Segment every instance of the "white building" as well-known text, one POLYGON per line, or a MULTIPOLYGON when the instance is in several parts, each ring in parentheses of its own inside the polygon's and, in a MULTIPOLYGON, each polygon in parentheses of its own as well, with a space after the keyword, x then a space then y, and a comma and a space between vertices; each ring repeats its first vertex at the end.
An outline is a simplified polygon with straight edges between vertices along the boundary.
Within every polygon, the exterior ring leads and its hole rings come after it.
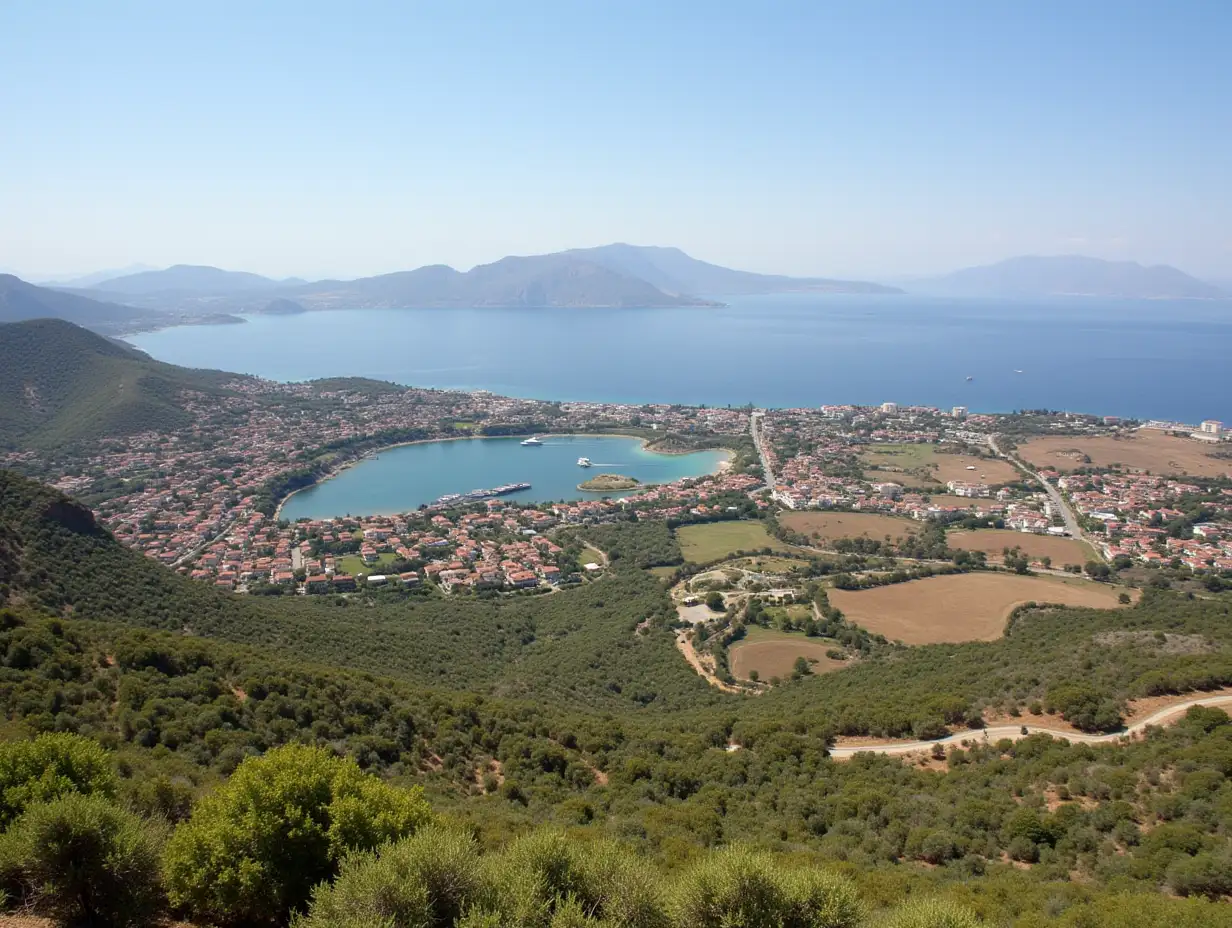
POLYGON ((964 406, 956 406, 952 408, 951 414, 953 418, 960 419, 965 418, 968 414, 968 408, 964 406))
POLYGON ((893 414, 898 412, 898 404, 893 402, 886 402, 880 405, 880 412, 887 414, 893 414))

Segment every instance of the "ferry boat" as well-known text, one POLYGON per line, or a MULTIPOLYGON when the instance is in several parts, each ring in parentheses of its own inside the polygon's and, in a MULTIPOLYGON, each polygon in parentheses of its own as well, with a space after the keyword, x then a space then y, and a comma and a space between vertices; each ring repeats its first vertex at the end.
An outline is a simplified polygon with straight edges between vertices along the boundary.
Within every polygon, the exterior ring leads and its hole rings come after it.
POLYGON ((521 446, 540 446, 545 443, 537 437, 533 436, 521 442, 521 446))
POLYGON ((577 462, 577 465, 581 467, 588 468, 592 466, 591 460, 587 457, 580 457, 577 462))

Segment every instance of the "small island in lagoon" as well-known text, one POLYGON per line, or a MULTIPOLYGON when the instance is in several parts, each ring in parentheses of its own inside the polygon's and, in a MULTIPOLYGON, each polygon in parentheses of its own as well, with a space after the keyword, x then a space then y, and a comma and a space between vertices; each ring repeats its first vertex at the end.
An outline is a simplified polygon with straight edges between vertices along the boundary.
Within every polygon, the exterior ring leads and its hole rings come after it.
POLYGON ((638 479, 623 475, 606 473, 600 474, 577 485, 577 489, 582 491, 599 492, 631 490, 643 486, 638 479))

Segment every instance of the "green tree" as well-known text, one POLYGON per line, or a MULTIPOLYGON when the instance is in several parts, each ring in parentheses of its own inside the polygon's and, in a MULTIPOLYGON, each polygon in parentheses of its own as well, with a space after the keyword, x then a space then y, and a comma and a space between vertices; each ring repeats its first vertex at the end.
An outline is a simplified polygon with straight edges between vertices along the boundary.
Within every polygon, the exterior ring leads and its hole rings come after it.
POLYGON ((320 748, 289 745, 243 762, 225 785, 198 805, 191 818, 177 828, 168 845, 164 868, 170 899, 199 917, 224 925, 258 925, 282 922, 292 910, 304 906, 314 885, 334 876, 343 857, 354 850, 370 850, 385 842, 412 835, 432 817, 420 789, 400 790, 362 772, 354 761, 341 759, 320 748))
POLYGON ((7 852, 31 890, 34 908, 53 917, 59 924, 119 928, 149 924, 163 903, 158 864, 162 836, 152 824, 118 807, 104 796, 70 793, 52 801, 31 805, 6 836, 7 852))
POLYGON ((725 608, 724 597, 717 591, 711 591, 706 598, 706 604, 709 609, 716 612, 722 612, 725 608))

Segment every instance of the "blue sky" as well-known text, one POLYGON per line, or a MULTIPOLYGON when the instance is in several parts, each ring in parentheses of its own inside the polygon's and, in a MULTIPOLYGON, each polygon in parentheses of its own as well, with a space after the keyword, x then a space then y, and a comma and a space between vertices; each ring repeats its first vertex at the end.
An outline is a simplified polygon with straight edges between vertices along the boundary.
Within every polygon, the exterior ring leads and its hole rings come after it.
POLYGON ((276 275, 357 276, 440 262, 464 268, 500 257, 618 241, 674 245, 715 262, 761 271, 887 277, 935 272, 1023 253, 1073 253, 1171 263, 1201 275, 1232 278, 1232 2, 1206 2, 999 2, 701 3, 641 0, 498 3, 77 2, 6 0, 0 7, 0 266, 35 277, 141 263, 203 263, 276 275))

